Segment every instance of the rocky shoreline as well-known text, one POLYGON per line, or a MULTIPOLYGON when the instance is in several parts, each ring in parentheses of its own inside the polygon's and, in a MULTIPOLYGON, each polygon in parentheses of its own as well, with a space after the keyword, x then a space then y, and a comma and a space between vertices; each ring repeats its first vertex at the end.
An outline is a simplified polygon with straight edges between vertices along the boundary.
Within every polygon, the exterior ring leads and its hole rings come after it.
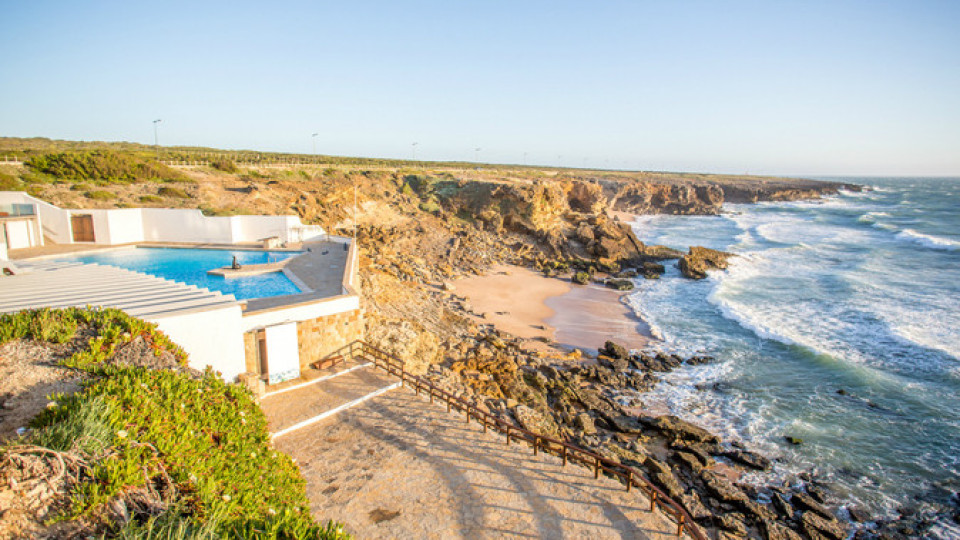
MULTIPOLYGON (((603 195, 602 182, 588 182, 555 196, 541 194, 532 198, 550 201, 551 207, 534 204, 525 207, 511 190, 510 205, 494 197, 481 205, 465 207, 454 201, 440 216, 440 230, 452 223, 444 216, 476 212, 474 227, 454 228, 442 254, 432 261, 421 240, 437 230, 428 226, 418 231, 419 260, 405 258, 401 249, 404 235, 400 230, 369 229, 374 246, 392 246, 388 253, 371 249, 370 260, 388 275, 400 259, 401 275, 429 291, 420 312, 440 314, 440 320, 419 316, 417 330, 409 328, 405 340, 390 330, 391 321, 374 317, 368 326, 369 339, 408 361, 410 368, 489 412, 529 430, 572 442, 645 472, 652 481, 683 506, 713 538, 911 538, 932 526, 930 513, 905 511, 899 520, 877 520, 858 507, 849 505, 812 474, 795 475, 790 482, 754 480, 775 467, 774 458, 752 452, 737 442, 724 440, 699 427, 672 416, 647 416, 639 406, 642 394, 653 389, 662 374, 680 367, 712 361, 705 357, 682 358, 670 355, 629 354, 614 344, 605 344, 597 358, 583 358, 580 351, 548 354, 486 322, 446 281, 458 275, 482 272, 487 265, 463 264, 459 257, 510 263, 537 270, 544 275, 577 283, 600 282, 617 289, 634 278, 656 279, 673 260, 687 277, 701 280, 710 270, 725 268, 730 254, 693 246, 686 253, 668 246, 648 246, 635 236, 631 228, 610 213, 610 208, 625 208, 623 193, 615 201, 603 195), (495 219, 486 213, 495 201, 498 208, 495 219), (753 479, 748 483, 739 479, 749 473, 753 479)), ((382 288, 375 286, 366 292, 380 306, 382 288)), ((801 190, 790 190, 777 197, 810 196, 801 190)))

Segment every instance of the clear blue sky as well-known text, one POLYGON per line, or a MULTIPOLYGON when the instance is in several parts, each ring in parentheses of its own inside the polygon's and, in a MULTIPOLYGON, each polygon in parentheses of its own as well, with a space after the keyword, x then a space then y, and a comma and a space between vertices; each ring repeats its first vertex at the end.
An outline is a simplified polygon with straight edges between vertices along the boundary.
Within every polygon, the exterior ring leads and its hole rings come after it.
POLYGON ((7 0, 1 1, 0 135, 153 143, 152 119, 161 118, 160 143, 311 153, 314 132, 319 153, 408 158, 416 141, 418 158, 442 160, 473 159, 478 146, 480 161, 528 163, 691 171, 817 175, 960 175, 960 2, 953 1, 561 2, 438 1, 434 2, 70 2, 7 0))

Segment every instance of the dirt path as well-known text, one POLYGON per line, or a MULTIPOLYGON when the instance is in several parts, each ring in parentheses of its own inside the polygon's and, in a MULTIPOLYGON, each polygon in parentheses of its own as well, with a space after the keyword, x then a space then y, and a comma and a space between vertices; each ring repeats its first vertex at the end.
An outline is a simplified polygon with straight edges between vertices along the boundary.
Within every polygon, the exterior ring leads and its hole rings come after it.
POLYGON ((466 424, 462 415, 447 412, 445 406, 428 402, 407 389, 397 389, 324 421, 278 439, 277 446, 297 459, 305 478, 314 516, 321 520, 332 519, 344 522, 358 538, 674 538, 675 526, 659 513, 650 514, 647 500, 636 490, 628 494, 617 481, 603 477, 596 481, 588 469, 573 465, 562 467, 559 458, 542 455, 535 458, 527 445, 505 445, 503 436, 483 432, 475 422, 466 424))

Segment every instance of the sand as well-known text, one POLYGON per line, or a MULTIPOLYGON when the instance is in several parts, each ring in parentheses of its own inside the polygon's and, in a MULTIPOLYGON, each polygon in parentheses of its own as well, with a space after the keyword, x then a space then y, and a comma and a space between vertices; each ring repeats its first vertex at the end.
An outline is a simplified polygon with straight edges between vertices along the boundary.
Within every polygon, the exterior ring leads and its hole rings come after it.
POLYGON ((492 267, 488 275, 466 278, 453 282, 454 293, 466 297, 475 311, 484 315, 478 322, 491 323, 500 329, 525 339, 547 338, 568 349, 576 348, 592 354, 607 340, 612 340, 632 349, 644 348, 651 339, 647 328, 620 299, 625 293, 593 285, 583 286, 571 284, 567 279, 548 278, 530 269, 506 265, 492 267))

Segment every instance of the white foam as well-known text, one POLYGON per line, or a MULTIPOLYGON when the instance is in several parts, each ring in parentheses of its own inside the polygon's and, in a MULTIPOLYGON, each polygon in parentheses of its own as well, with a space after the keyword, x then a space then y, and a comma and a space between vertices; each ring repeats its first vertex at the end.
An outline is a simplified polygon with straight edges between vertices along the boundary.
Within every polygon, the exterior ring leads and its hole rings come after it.
POLYGON ((921 233, 912 229, 906 229, 896 235, 900 239, 912 242, 919 245, 932 249, 938 250, 953 251, 960 250, 960 241, 950 239, 938 236, 921 233))

